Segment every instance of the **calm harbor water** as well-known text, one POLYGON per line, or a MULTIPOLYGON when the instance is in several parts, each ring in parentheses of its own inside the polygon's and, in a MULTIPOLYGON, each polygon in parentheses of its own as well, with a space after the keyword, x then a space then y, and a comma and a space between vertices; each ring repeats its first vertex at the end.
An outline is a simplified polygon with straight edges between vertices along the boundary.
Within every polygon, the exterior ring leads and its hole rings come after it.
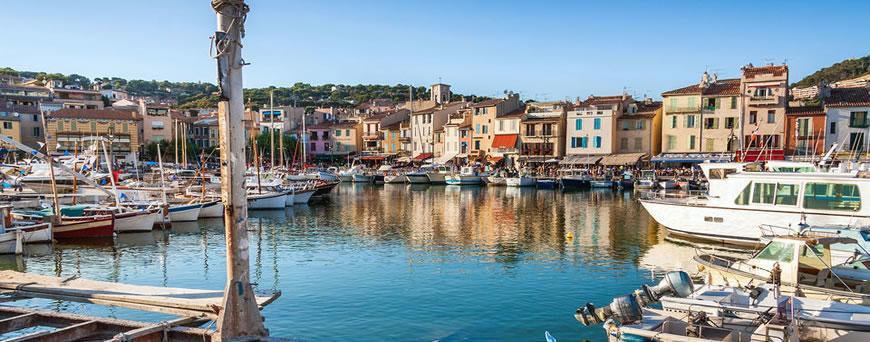
MULTIPOLYGON (((584 328, 573 317, 574 309, 590 300, 598 306, 653 280, 647 264, 667 267, 692 256, 691 248, 664 241, 662 229, 649 217, 631 192, 589 191, 563 194, 557 191, 498 187, 478 187, 341 184, 325 201, 278 211, 251 211, 251 244, 252 280, 260 289, 280 289, 284 294, 263 311, 272 335, 302 340, 387 340, 410 341, 511 340, 526 341, 543 340, 546 330, 562 341, 605 340, 601 327, 584 328)), ((4 268, 64 277, 75 275, 92 279, 161 286, 222 289, 225 279, 224 238, 221 220, 205 220, 174 225, 172 231, 121 235, 111 242, 29 247, 25 258, 3 258, 4 268)), ((167 316, 130 310, 34 299, 22 304, 89 314, 158 321, 167 316)))

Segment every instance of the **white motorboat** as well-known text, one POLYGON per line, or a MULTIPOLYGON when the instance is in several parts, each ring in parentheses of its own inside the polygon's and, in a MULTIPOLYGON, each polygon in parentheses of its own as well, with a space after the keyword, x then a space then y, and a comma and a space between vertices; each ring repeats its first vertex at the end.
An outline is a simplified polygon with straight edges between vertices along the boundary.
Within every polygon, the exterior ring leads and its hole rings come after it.
POLYGON ((307 204, 316 191, 316 189, 312 188, 304 188, 306 189, 296 190, 294 194, 293 199, 294 204, 307 204))
POLYGON ((473 167, 469 166, 465 166, 461 168, 460 173, 446 176, 445 179, 446 184, 451 185, 479 185, 482 183, 481 178, 473 167))
POLYGON ((666 193, 644 193, 640 200, 647 212, 670 232, 702 239, 737 244, 758 244, 762 233, 758 228, 759 223, 785 227, 801 222, 813 226, 870 226, 870 205, 864 205, 864 199, 870 197, 870 178, 861 177, 857 172, 802 172, 798 173, 745 171, 742 163, 702 163, 701 168, 708 181, 708 193, 702 196, 674 195, 666 193))
POLYGON ((284 191, 282 191, 286 194, 285 201, 285 207, 289 207, 294 205, 295 201, 296 195, 295 191, 292 189, 284 191))
POLYGON ((373 183, 374 177, 373 175, 365 173, 361 173, 359 174, 353 174, 352 177, 352 181, 355 183, 373 183))
POLYGON ((678 189, 679 187, 678 182, 674 180, 670 179, 666 179, 668 180, 662 180, 657 182, 657 186, 661 189, 665 190, 669 190, 678 189))
POLYGON ((486 178, 486 183, 489 185, 498 186, 502 186, 506 185, 506 178, 499 176, 489 176, 487 177, 486 178))
POLYGON ((446 177, 452 173, 449 167, 443 166, 437 166, 431 171, 426 174, 430 184, 446 184, 446 177))
POLYGON ((350 168, 345 170, 343 170, 338 172, 338 179, 343 182, 353 182, 353 174, 359 174, 363 172, 363 165, 355 165, 350 168))
POLYGON ((505 178, 505 184, 510 187, 530 187, 536 185, 536 180, 534 177, 524 176, 519 176, 515 177, 511 177, 505 178))
POLYGON ((203 202, 199 214, 199 218, 220 218, 224 216, 224 207, 221 200, 211 200, 213 201, 203 202))
POLYGON ((201 207, 201 203, 195 203, 191 204, 170 204, 169 209, 169 218, 170 222, 182 222, 195 221, 198 219, 201 207))
POLYGON ((385 184, 405 184, 407 180, 407 176, 406 175, 401 173, 397 173, 397 174, 386 175, 384 176, 384 180, 385 184))
POLYGON ((283 192, 263 192, 261 193, 249 193, 247 196, 249 209, 282 209, 286 207, 286 202, 287 194, 283 192))
POLYGON ((134 232, 144 232, 151 231, 154 225, 154 221, 159 218, 160 213, 155 210, 145 209, 128 209, 113 207, 97 207, 87 209, 83 211, 89 215, 113 215, 115 223, 115 232, 119 233, 134 232))
POLYGON ((53 241, 52 227, 51 223, 42 223, 38 224, 35 224, 23 226, 14 226, 6 229, 9 231, 22 231, 24 240, 22 241, 26 244, 49 243, 53 241))

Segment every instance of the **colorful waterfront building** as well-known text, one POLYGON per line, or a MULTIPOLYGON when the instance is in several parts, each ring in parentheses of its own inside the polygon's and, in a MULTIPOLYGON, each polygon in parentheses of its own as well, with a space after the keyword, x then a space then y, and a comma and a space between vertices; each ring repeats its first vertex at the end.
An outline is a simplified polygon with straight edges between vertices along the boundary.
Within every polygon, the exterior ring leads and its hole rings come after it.
POLYGON ((654 101, 650 98, 646 98, 640 101, 636 101, 629 103, 622 115, 617 118, 616 142, 615 151, 620 154, 633 153, 640 153, 648 157, 652 157, 660 154, 661 150, 662 122, 662 102, 654 101))
POLYGON ((556 158, 562 158, 565 154, 565 117, 569 106, 567 103, 561 104, 550 103, 543 105, 538 105, 531 103, 526 106, 526 112, 520 121, 521 145, 518 161, 522 163, 540 163, 556 158))
POLYGON ((135 111, 120 111, 108 109, 77 109, 65 108, 53 112, 46 118, 48 151, 53 154, 72 153, 76 147, 80 148, 89 146, 100 138, 105 138, 110 140, 109 148, 115 161, 133 161, 141 143, 138 126, 142 120, 135 111))
POLYGON ((437 162, 443 164, 451 160, 467 158, 470 145, 472 109, 468 108, 459 111, 450 115, 447 122, 443 127, 444 132, 443 137, 443 150, 441 156, 435 159, 437 162))
POLYGON ((513 112, 522 106, 519 100, 519 94, 508 92, 504 98, 486 100, 472 105, 473 110, 472 121, 473 130, 472 143, 469 159, 480 160, 491 152, 492 142, 494 135, 493 125, 496 118, 505 114, 513 112))
MULTIPOLYGON (((22 137, 21 126, 20 122, 21 118, 21 114, 16 112, 6 111, 2 105, 0 105, 0 135, 8 137, 15 141, 22 142, 22 137)), ((14 151, 17 148, 7 145, 6 143, 0 142, 0 146, 7 148, 14 151)))
POLYGON ((564 140, 567 155, 576 156, 587 156, 592 157, 586 162, 577 164, 592 164, 601 157, 615 153, 616 149, 616 143, 617 121, 628 106, 633 100, 628 94, 612 96, 589 96, 585 101, 577 101, 566 113, 566 134, 564 140))
POLYGON ((495 164, 505 159, 506 164, 513 165, 518 161, 521 144, 520 134, 521 122, 525 114, 527 106, 524 104, 512 112, 496 117, 494 127, 495 134, 492 143, 491 151, 487 157, 488 162, 495 164))
POLYGON ((362 120, 362 131, 363 151, 375 153, 384 153, 384 148, 383 144, 384 136, 381 127, 386 127, 399 122, 407 120, 410 116, 410 110, 406 109, 401 109, 388 112, 380 113, 370 116, 362 120))
POLYGON ((738 153, 737 160, 746 161, 784 159, 785 155, 784 149, 786 109, 788 105, 788 80, 789 72, 787 64, 756 67, 750 64, 741 68, 740 94, 743 101, 743 148, 738 153))
POLYGON ((711 77, 708 73, 704 72, 699 83, 662 93, 663 101, 661 148, 662 154, 652 160, 666 162, 676 160, 687 162, 699 162, 709 159, 731 160, 735 151, 739 150, 741 131, 740 114, 743 107, 740 94, 741 79, 728 79, 720 80, 715 74, 711 77))
POLYGON ((866 138, 870 130, 870 119, 868 115, 870 111, 870 88, 866 87, 859 88, 839 88, 825 89, 823 101, 826 112, 826 119, 828 127, 825 137, 825 144, 828 149, 836 143, 840 146, 839 150, 844 154, 841 158, 854 158, 859 155, 862 159, 868 159, 868 143, 870 139, 866 138))
POLYGON ((789 107, 786 112, 785 145, 785 154, 795 160, 809 160, 816 159, 825 152, 826 122, 826 114, 823 106, 798 106, 794 107, 789 107))

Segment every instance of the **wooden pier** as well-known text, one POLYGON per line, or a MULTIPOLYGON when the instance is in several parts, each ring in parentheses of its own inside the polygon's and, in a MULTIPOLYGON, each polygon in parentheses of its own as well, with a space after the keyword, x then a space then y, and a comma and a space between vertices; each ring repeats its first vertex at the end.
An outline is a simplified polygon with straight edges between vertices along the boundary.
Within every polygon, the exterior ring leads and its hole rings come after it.
MULTIPOLYGON (((204 290, 134 285, 90 280, 73 277, 62 278, 9 271, 0 271, 0 292, 6 295, 2 302, 31 298, 41 298, 129 308, 180 316, 174 320, 157 323, 148 323, 63 313, 0 305, 0 335, 30 329, 11 339, 25 341, 33 340, 46 341, 105 340, 127 341, 132 340, 148 341, 174 340, 210 340, 214 330, 185 327, 191 325, 198 325, 217 319, 223 308, 223 290, 204 290), (35 327, 49 327, 54 329, 32 329, 35 327)), ((259 309, 280 297, 280 292, 258 292, 255 297, 259 309)))

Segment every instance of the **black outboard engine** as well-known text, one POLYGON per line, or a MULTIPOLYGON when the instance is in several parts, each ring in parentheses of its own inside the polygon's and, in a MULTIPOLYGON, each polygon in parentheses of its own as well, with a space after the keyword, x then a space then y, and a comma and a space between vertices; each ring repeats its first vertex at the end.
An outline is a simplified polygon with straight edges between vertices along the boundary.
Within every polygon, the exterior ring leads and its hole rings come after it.
POLYGON ((577 309, 574 316, 578 321, 587 326, 605 322, 609 319, 621 324, 626 324, 639 321, 643 316, 642 308, 659 300, 662 296, 669 295, 680 297, 688 297, 694 290, 694 285, 688 274, 682 271, 668 272, 663 279, 655 286, 643 285, 641 289, 635 290, 632 294, 615 298, 608 306, 597 308, 591 303, 577 309))

